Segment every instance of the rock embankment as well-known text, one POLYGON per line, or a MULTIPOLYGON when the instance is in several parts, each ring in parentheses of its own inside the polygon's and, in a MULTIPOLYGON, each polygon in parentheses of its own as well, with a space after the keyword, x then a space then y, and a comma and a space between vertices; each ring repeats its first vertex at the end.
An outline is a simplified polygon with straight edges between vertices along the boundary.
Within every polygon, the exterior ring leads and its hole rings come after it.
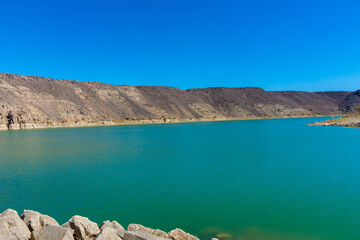
POLYGON ((96 223, 89 220, 88 218, 80 216, 74 216, 67 222, 60 226, 57 221, 51 217, 31 210, 24 210, 21 216, 14 210, 8 209, 0 214, 0 240, 86 240, 169 240, 199 240, 198 238, 180 229, 173 230, 167 233, 161 230, 148 228, 138 224, 130 224, 126 231, 117 221, 104 221, 100 227, 96 223))
POLYGON ((316 122, 309 125, 316 126, 333 126, 352 127, 360 127, 360 115, 356 116, 345 116, 337 119, 333 119, 325 121, 320 122, 316 122))

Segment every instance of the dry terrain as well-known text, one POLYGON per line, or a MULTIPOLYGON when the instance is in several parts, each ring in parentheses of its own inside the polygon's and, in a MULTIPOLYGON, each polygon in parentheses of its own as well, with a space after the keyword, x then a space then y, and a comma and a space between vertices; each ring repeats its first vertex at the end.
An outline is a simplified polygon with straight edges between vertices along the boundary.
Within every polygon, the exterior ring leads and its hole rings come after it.
MULTIPOLYGON (((266 91, 260 88, 251 87, 247 88, 211 88, 182 90, 172 87, 113 85, 97 82, 87 82, 53 79, 40 77, 0 73, 0 129, 6 129, 9 122, 9 112, 11 112, 12 118, 10 129, 29 128, 79 126, 128 124, 145 123, 161 123, 191 121, 205 121, 239 119, 273 118, 330 115, 339 115, 352 112, 355 106, 360 105, 360 91, 352 92, 309 92, 287 91, 266 91)), ((107 79, 98 79, 105 82, 107 79)))

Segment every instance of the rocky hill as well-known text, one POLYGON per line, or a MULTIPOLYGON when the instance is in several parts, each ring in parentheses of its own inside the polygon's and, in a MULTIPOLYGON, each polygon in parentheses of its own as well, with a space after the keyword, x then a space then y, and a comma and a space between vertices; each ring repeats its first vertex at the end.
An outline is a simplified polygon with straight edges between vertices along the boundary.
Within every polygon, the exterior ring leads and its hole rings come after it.
POLYGON ((113 85, 97 82, 87 82, 53 79, 40 77, 0 73, 0 129, 6 129, 10 122, 10 128, 28 128, 112 124, 152 123, 169 122, 217 120, 307 116, 328 115, 336 115, 351 112, 356 105, 360 103, 360 91, 352 92, 322 92, 266 91, 260 88, 211 88, 182 90, 172 87, 113 85))

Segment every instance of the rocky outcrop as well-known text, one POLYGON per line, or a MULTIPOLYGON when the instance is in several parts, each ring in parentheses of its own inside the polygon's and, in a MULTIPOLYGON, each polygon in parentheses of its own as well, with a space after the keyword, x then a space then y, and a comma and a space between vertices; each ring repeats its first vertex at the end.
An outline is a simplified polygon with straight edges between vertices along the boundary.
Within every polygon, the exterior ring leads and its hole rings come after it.
POLYGON ((11 209, 7 209, 2 213, 0 215, 0 240, 28 240, 32 234, 27 226, 21 219, 16 211, 11 209))
POLYGON ((76 215, 72 217, 69 221, 60 226, 55 219, 51 217, 32 210, 24 210, 20 218, 17 212, 11 209, 9 209, 0 214, 0 240, 86 240, 198 240, 200 239, 178 228, 167 233, 158 229, 152 229, 139 224, 129 224, 126 231, 117 221, 104 221, 100 227, 100 229, 96 223, 91 221, 87 218, 76 215))
POLYGON ((360 115, 356 116, 357 115, 351 115, 349 116, 345 116, 337 119, 333 119, 325 121, 320 122, 316 122, 312 124, 309 125, 313 126, 334 126, 349 127, 353 127, 360 128, 360 115))
MULTIPOLYGON (((243 88, 225 88, 221 87, 211 88, 182 90, 171 87, 131 86, 124 85, 118 86, 95 82, 87 82, 60 80, 40 77, 0 73, 0 129, 8 129, 54 127, 79 126, 112 125, 146 123, 165 123, 189 121, 206 121, 240 119, 273 118, 330 115, 339 115, 353 111, 355 105, 360 103, 360 91, 352 92, 322 92, 266 91, 260 88, 251 87, 243 88)), ((107 79, 98 79, 105 82, 107 79)))

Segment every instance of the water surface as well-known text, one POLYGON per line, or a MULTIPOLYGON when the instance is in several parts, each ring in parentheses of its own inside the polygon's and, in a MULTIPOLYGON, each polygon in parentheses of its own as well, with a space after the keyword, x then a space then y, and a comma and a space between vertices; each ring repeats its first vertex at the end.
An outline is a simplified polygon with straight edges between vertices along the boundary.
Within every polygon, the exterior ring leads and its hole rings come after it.
POLYGON ((178 227, 206 239, 218 232, 235 239, 360 239, 360 157, 359 153, 360 129, 333 127, 308 127, 308 123, 323 120, 318 118, 298 119, 260 120, 152 125, 10 131, 0 132, 0 212, 10 207, 21 213, 23 209, 31 209, 50 215, 62 224, 75 214, 88 217, 99 224, 104 220, 116 220, 124 226, 133 222, 167 231, 178 227))

